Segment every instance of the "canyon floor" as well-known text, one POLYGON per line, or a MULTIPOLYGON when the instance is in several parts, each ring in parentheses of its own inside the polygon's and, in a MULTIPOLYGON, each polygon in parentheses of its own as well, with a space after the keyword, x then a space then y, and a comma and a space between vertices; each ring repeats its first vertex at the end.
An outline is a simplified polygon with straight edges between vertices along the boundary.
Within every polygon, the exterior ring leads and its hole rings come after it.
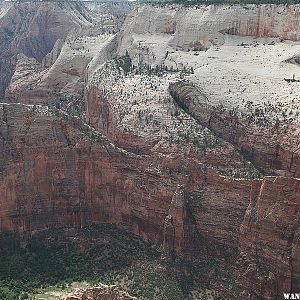
MULTIPOLYGON (((11 235, 1 246, 1 267, 0 287, 7 287, 11 290, 11 299, 22 290, 21 298, 54 300, 61 299, 78 299, 70 296, 88 289, 94 290, 105 285, 121 291, 126 291, 139 299, 188 299, 209 298, 223 299, 216 291, 205 289, 207 279, 203 274, 215 272, 226 262, 218 259, 211 261, 209 257, 191 263, 175 256, 167 257, 152 246, 136 236, 107 224, 86 227, 82 229, 65 229, 49 230, 36 234, 25 247, 19 243, 20 239, 17 235, 11 235)), ((2 298, 9 297, 9 293, 5 294, 3 288, 2 293, 2 298)))

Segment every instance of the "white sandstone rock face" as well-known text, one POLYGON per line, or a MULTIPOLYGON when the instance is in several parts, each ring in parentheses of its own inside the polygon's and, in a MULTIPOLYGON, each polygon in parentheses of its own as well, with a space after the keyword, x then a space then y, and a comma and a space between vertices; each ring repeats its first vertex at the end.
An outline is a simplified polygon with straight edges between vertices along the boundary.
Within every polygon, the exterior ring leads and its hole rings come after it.
POLYGON ((48 82, 55 86, 58 85, 64 89, 75 91, 79 89, 78 82, 83 80, 88 66, 91 62, 91 70, 93 70, 93 64, 97 61, 100 65, 102 58, 102 63, 112 58, 111 54, 102 50, 114 39, 114 35, 110 34, 95 33, 89 33, 90 29, 81 29, 80 33, 75 33, 67 39, 62 48, 59 56, 42 79, 43 82, 48 82))
MULTIPOLYGON (((127 18, 121 33, 122 42, 119 48, 119 53, 124 53, 125 49, 140 43, 146 43, 151 36, 161 35, 161 39, 165 40, 167 45, 174 49, 175 48, 186 50, 191 49, 204 49, 213 45, 218 46, 224 44, 224 33, 244 36, 269 37, 293 40, 300 40, 300 34, 297 26, 300 18, 300 6, 268 5, 212 5, 208 6, 200 5, 187 8, 176 5, 167 5, 163 7, 152 5, 137 6, 127 18)), ((157 39, 157 43, 161 42, 157 39)))
POLYGON ((86 8, 79 3, 71 2, 22 2, 20 3, 7 3, 1 4, 0 23, 0 70, 0 97, 2 98, 5 94, 5 90, 9 84, 15 68, 18 54, 23 54, 30 58, 34 58, 41 63, 46 55, 50 53, 58 40, 64 40, 70 32, 83 26, 91 26, 92 18, 88 16, 86 8))
POLYGON ((30 64, 24 65, 25 55, 21 55, 22 60, 17 62, 16 70, 6 91, 6 97, 9 102, 44 103, 54 103, 62 97, 63 100, 67 97, 76 97, 78 100, 83 94, 85 83, 94 71, 105 62, 112 59, 116 52, 115 36, 116 26, 113 15, 99 12, 95 14, 90 10, 84 21, 81 15, 77 13, 80 9, 87 10, 79 5, 76 10, 66 9, 65 12, 69 19, 74 21, 75 27, 65 39, 58 39, 54 45, 51 52, 44 57, 41 63, 34 61, 34 69, 30 64), (23 75, 23 81, 19 78, 23 75), (29 97, 24 97, 27 93, 29 97), (22 96, 25 100, 21 100, 22 96))
MULTIPOLYGON (((122 70, 117 68, 115 64, 108 63, 102 66, 93 76, 87 89, 96 87, 98 89, 97 96, 89 95, 86 99, 86 108, 87 122, 106 135, 119 146, 132 151, 151 151, 169 154, 180 152, 206 161, 208 167, 212 166, 216 167, 214 158, 217 153, 221 153, 225 157, 233 158, 231 167, 243 170, 250 174, 255 174, 256 171, 251 164, 247 164, 230 143, 224 141, 215 136, 211 131, 201 125, 193 118, 177 107, 168 90, 170 83, 182 80, 183 72, 164 73, 162 76, 131 73, 125 76, 122 70)), ((218 170, 222 171, 224 167, 222 162, 219 162, 218 170)))
POLYGON ((188 69, 193 68, 194 73, 187 78, 201 88, 211 104, 216 106, 221 105, 229 109, 233 108, 251 115, 256 108, 265 110, 272 120, 279 118, 287 118, 292 122, 299 122, 300 108, 297 100, 300 90, 300 84, 286 82, 283 78, 293 78, 300 79, 300 67, 296 64, 287 63, 286 60, 299 54, 300 50, 298 22, 300 15, 300 6, 266 5, 236 5, 202 6, 186 8, 175 5, 167 5, 163 7, 157 7, 153 5, 144 5, 135 8, 127 18, 120 34, 118 52, 122 56, 127 50, 135 64, 165 65, 169 68, 188 69))
POLYGON ((11 103, 21 101, 18 96, 22 97, 22 91, 29 91, 30 94, 36 94, 36 97, 31 97, 29 103, 38 103, 42 101, 46 102, 50 99, 52 94, 53 102, 55 97, 54 92, 62 93, 79 94, 83 93, 85 79, 88 78, 94 72, 95 66, 99 66, 106 61, 112 59, 115 35, 109 34, 103 34, 87 33, 91 30, 89 28, 85 29, 81 29, 80 33, 74 32, 62 45, 59 40, 52 51, 44 60, 42 64, 33 59, 29 59, 24 55, 19 55, 17 66, 9 87, 6 92, 7 97, 11 99, 11 103), (106 51, 106 46, 109 49, 106 51))
MULTIPOLYGON (((210 143, 219 152, 227 152, 234 151, 230 144, 219 140, 211 132, 175 106, 168 90, 170 84, 182 80, 188 80, 200 89, 208 105, 214 108, 231 110, 240 115, 261 119, 260 112, 267 121, 293 125, 296 129, 289 135, 289 141, 284 141, 296 150, 299 139, 299 120, 300 116, 298 96, 300 92, 300 83, 288 83, 284 78, 293 78, 300 79, 300 66, 286 62, 290 57, 295 57, 300 53, 299 31, 296 25, 299 20, 300 6, 266 5, 232 5, 183 7, 178 5, 167 5, 163 6, 147 5, 136 6, 127 17, 120 32, 118 14, 124 16, 127 8, 109 7, 103 4, 87 3, 89 14, 84 23, 76 14, 72 16, 80 26, 67 36, 66 41, 58 40, 40 67, 36 61, 32 67, 27 67, 24 58, 19 62, 7 94, 14 97, 28 94, 29 104, 53 97, 52 102, 57 101, 57 93, 68 95, 76 94, 76 100, 86 107, 88 115, 91 121, 91 111, 95 111, 105 100, 105 108, 113 126, 113 130, 128 136, 136 136, 149 141, 154 151, 175 151, 179 147, 187 153, 201 151, 210 143), (118 68, 113 60, 117 56, 125 55, 127 51, 135 66, 166 67, 167 71, 161 76, 153 74, 131 72, 125 76, 122 70, 118 68), (97 88, 103 101, 97 104, 87 96, 83 101, 83 94, 93 88, 97 88), (184 70, 192 70, 192 72, 181 72, 184 70)), ((70 106, 69 100, 63 100, 70 106)))
MULTIPOLYGON (((108 102, 110 118, 114 119, 118 130, 151 139, 159 136, 153 149, 160 150, 165 147, 172 151, 172 139, 176 136, 174 146, 188 152, 195 150, 193 142, 201 148, 210 135, 204 136, 205 130, 196 123, 190 128, 188 117, 184 112, 176 110, 168 92, 170 83, 185 79, 200 88, 208 104, 218 110, 227 110, 246 118, 252 118, 259 122, 278 123, 283 127, 282 132, 290 132, 275 142, 296 152, 299 147, 299 123, 300 107, 298 99, 300 84, 296 82, 290 83, 283 79, 294 77, 300 80, 300 67, 296 64, 287 63, 287 59, 297 56, 300 50, 300 44, 298 40, 298 31, 294 25, 298 22, 299 6, 290 7, 269 5, 225 6, 204 6, 187 8, 176 6, 157 7, 150 5, 143 5, 135 8, 127 18, 118 37, 118 55, 129 53, 134 65, 163 66, 180 72, 167 73, 160 77, 144 74, 138 75, 133 72, 125 77, 117 72, 110 70, 95 72, 89 86, 97 86, 100 90, 102 100, 108 102), (193 74, 183 74, 179 71, 193 68, 193 74)), ((223 149, 227 147, 226 142, 223 149)))

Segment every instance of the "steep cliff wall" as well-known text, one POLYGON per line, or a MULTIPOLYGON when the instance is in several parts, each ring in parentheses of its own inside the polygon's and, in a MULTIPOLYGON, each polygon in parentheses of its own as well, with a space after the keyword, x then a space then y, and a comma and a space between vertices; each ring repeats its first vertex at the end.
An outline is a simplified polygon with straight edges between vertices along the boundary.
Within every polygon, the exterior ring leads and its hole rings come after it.
MULTIPOLYGON (((187 50, 188 49, 204 49, 214 45, 219 46, 224 44, 225 39, 224 34, 259 37, 268 37, 298 41, 300 37, 298 26, 300 15, 300 7, 296 5, 287 6, 283 5, 256 5, 198 5, 186 8, 176 5, 167 5, 164 7, 152 5, 145 5, 136 7, 128 17, 121 32, 121 37, 120 52, 124 53, 126 49, 133 48, 136 55, 138 56, 138 43, 134 44, 140 35, 146 35, 146 38, 154 35, 159 36, 166 45, 175 48, 187 50)), ((152 62, 157 61, 163 58, 158 54, 156 58, 152 58, 152 62)))
POLYGON ((1 9, 0 26, 0 37, 1 41, 0 46, 0 68, 1 72, 0 83, 0 98, 3 98, 5 90, 8 85, 14 70, 17 54, 22 53, 30 58, 34 58, 41 62, 44 57, 51 51, 55 43, 59 39, 65 39, 68 34, 76 28, 89 25, 91 20, 88 15, 84 6, 79 3, 74 3, 70 2, 62 3, 46 2, 42 4, 37 2, 30 3, 19 3, 7 4, 1 9))
POLYGON ((76 125, 76 119, 70 122, 62 115, 56 116, 57 111, 49 110, 45 108, 3 105, 1 109, 2 122, 1 129, 1 152, 5 155, 1 156, 1 231, 9 230, 32 231, 55 226, 83 226, 91 222, 107 222, 116 223, 137 232, 149 239, 161 236, 159 226, 164 218, 162 208, 168 207, 168 199, 172 194, 172 186, 168 178, 163 188, 155 187, 153 182, 157 177, 162 178, 156 172, 152 173, 147 159, 129 154, 117 149, 100 135, 91 129, 81 125, 76 125), (155 212, 148 211, 147 207, 153 199, 162 198, 161 204, 157 207, 154 202, 155 212), (135 209, 128 203, 136 203, 135 209), (139 164, 144 171, 139 172, 139 164), (146 164, 150 170, 146 171, 146 164), (157 198, 156 193, 162 195, 157 198), (147 176, 147 181, 142 180, 147 176))
POLYGON ((299 138, 297 130, 297 124, 289 126, 283 123, 282 125, 271 123, 268 125, 260 126, 245 116, 237 114, 233 114, 232 111, 221 110, 211 105, 205 94, 198 88, 191 83, 182 81, 171 85, 169 90, 176 103, 200 122, 200 123, 208 128, 217 135, 236 146, 246 158, 252 161, 255 166, 267 174, 275 173, 298 177, 300 176, 299 138), (294 136, 294 139, 289 139, 294 136))
MULTIPOLYGON (((289 282, 293 282, 291 289, 297 287, 299 268, 297 252, 297 217, 299 213, 299 180, 276 177, 262 180, 237 180, 221 177, 211 170, 191 158, 158 154, 138 155, 120 149, 111 144, 107 139, 77 118, 69 117, 58 110, 39 106, 9 105, 3 104, 1 108, 1 146, 0 215, 0 232, 17 231, 30 234, 43 229, 55 227, 79 227, 94 223, 113 223, 138 235, 169 252, 175 251, 188 256, 204 253, 221 256, 231 253, 240 245, 240 251, 250 256, 256 255, 266 270, 272 273, 272 281, 279 289, 266 288, 267 292, 278 294, 285 288, 280 283, 283 277, 289 282), (284 247, 293 245, 290 264, 279 256, 285 248, 277 247, 279 242, 284 247), (278 236, 278 243, 268 243, 274 236, 278 236), (278 235, 272 224, 285 232, 284 237, 278 230, 278 235), (278 253, 273 257, 267 253, 278 253), (291 209, 285 210, 286 204, 291 209), (243 222, 240 233, 239 228, 243 222)), ((252 274, 243 274, 240 283, 251 293, 252 274)), ((266 294, 255 290, 259 296, 266 294)), ((250 262, 246 261, 244 265, 249 267, 250 262)))
MULTIPOLYGON (((1 129, 1 152, 5 155, 1 157, 2 180, 1 187, 1 202, 2 210, 1 226, 2 230, 16 229, 25 230, 33 230, 52 226, 73 225, 80 226, 91 221, 98 221, 118 223, 130 227, 137 233, 143 234, 143 230, 157 231, 161 233, 152 237, 154 241, 157 238, 162 239, 161 230, 177 185, 182 184, 189 191, 201 189, 207 177, 204 167, 196 164, 193 160, 163 156, 156 154, 152 157, 130 154, 116 148, 100 135, 83 125, 76 119, 70 121, 62 115, 55 116, 58 111, 34 106, 30 107, 19 105, 1 105, 2 122, 1 129)), ((238 225, 242 220, 243 213, 247 206, 247 191, 242 189, 238 193, 246 194, 240 217, 235 221, 238 225)), ((208 180, 209 184, 214 184, 213 180, 208 180)))
MULTIPOLYGON (((179 156, 167 156, 159 154, 144 156, 133 154, 117 148, 96 131, 84 124, 77 118, 70 118, 56 110, 45 107, 16 105, 1 105, 1 174, 1 230, 33 231, 51 227, 70 226, 83 226, 92 222, 109 222, 125 227, 158 245, 162 245, 164 220, 172 209, 172 198, 178 184, 184 187, 188 203, 190 193, 201 190, 207 185, 214 186, 220 184, 208 175, 211 171, 193 160, 179 156)), ((237 228, 242 221, 245 210, 248 204, 248 189, 239 188, 234 191, 234 198, 241 199, 241 207, 236 208, 237 214, 233 214, 230 219, 231 226, 237 228)), ((238 242, 238 235, 236 229, 233 237, 224 237, 220 241, 216 235, 215 242, 220 246, 225 244, 229 247, 238 242)), ((218 200, 213 193, 207 193, 211 205, 215 206, 218 200)), ((230 215, 235 203, 229 202, 227 211, 230 215)), ((216 214, 222 214, 221 208, 218 212, 211 210, 210 219, 216 214)), ((245 187, 243 182, 235 181, 234 185, 245 187)), ((197 205, 199 199, 194 199, 193 205, 197 205)), ((184 248, 175 246, 173 250, 184 248)), ((204 233, 200 225, 199 230, 204 233)), ((223 226, 222 221, 218 226, 223 226)), ((203 224, 204 218, 199 224, 203 224)))
POLYGON ((246 291, 240 298, 253 298, 277 299, 284 292, 299 290, 299 179, 299 113, 297 102, 300 86, 283 80, 283 76, 300 75, 297 64, 287 64, 287 59, 298 51, 297 43, 280 41, 280 39, 299 40, 297 24, 299 17, 299 6, 250 5, 182 7, 175 5, 160 7, 145 5, 136 8, 128 17, 120 34, 113 32, 119 27, 109 18, 97 23, 93 14, 80 9, 81 5, 56 8, 57 3, 8 5, 0 10, 0 29, 8 43, 0 43, 3 50, 1 68, 4 72, 2 90, 16 69, 6 94, 9 101, 27 103, 50 103, 69 111, 76 107, 78 115, 86 119, 93 128, 57 109, 42 106, 0 105, 0 232, 15 231, 30 233, 51 227, 79 227, 94 223, 113 223, 148 240, 168 253, 176 252, 187 257, 200 258, 202 253, 223 258, 238 252, 236 264, 227 266, 237 280, 235 284, 246 291), (135 70, 126 74, 114 59, 116 51, 122 56, 127 51, 135 65, 146 64, 146 72, 135 70), (75 93, 79 104, 59 96, 62 90, 67 95, 75 93), (264 173, 278 176, 260 178, 250 161, 264 173), (37 44, 44 35, 47 41, 44 49, 39 49, 37 44), (164 70, 155 74, 155 65, 164 70), (266 38, 253 40, 249 36, 266 38), (75 25, 76 29, 72 34, 68 34, 75 25), (17 56, 20 51, 26 54, 17 56))
MULTIPOLYGON (((293 292, 298 291, 300 287, 299 256, 300 247, 299 240, 300 192, 300 180, 295 178, 273 177, 266 177, 262 182, 259 193, 252 194, 251 200, 246 212, 244 220, 241 226, 240 245, 240 251, 251 258, 256 263, 251 266, 247 265, 248 269, 241 277, 247 287, 253 289, 258 295, 262 293, 272 299, 276 297, 276 291, 279 295, 285 292, 293 292), (264 274, 257 280, 258 274, 253 266, 257 265, 264 268, 264 274), (246 274, 247 280, 244 280, 246 274)), ((246 270, 242 267, 242 273, 246 270)))

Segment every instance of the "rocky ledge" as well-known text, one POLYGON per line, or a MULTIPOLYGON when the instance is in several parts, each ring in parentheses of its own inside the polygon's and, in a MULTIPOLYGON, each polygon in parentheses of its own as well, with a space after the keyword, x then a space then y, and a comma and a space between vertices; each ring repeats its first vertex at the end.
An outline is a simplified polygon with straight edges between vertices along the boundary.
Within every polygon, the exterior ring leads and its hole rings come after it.
POLYGON ((68 295, 64 300, 139 300, 143 300, 141 298, 131 297, 127 292, 121 291, 115 286, 112 286, 102 285, 97 287, 78 291, 73 294, 68 295))
POLYGON ((236 179, 222 176, 189 157, 164 155, 157 153, 149 155, 138 155, 118 148, 100 134, 77 118, 71 117, 56 109, 39 106, 13 105, 0 105, 0 148, 3 155, 0 159, 1 172, 0 183, 0 233, 11 231, 23 233, 29 236, 43 229, 59 227, 74 228, 96 223, 110 223, 126 229, 149 241, 167 253, 177 253, 188 258, 197 257, 203 253, 213 256, 224 257, 233 253, 240 253, 241 258, 235 267, 244 271, 243 276, 237 275, 237 283, 256 296, 278 295, 287 289, 293 290, 297 285, 300 271, 298 257, 299 249, 297 220, 300 212, 299 179, 275 176, 262 179, 236 179), (251 284, 256 275, 252 260, 264 268, 264 273, 260 273, 265 290, 255 290, 251 284), (265 285, 263 280, 268 280, 270 274, 271 284, 265 285))

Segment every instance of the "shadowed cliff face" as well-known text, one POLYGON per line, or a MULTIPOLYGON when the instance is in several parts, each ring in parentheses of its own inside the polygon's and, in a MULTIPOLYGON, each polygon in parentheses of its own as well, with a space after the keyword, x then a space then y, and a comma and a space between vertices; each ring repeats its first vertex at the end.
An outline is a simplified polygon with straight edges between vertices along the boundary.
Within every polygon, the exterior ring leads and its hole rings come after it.
MULTIPOLYGON (((0 104, 0 233, 16 231, 27 236, 44 229, 56 227, 81 227, 94 223, 111 223, 135 233, 169 254, 177 253, 187 258, 201 258, 201 254, 224 258, 233 253, 237 254, 236 264, 227 267, 236 279, 236 285, 246 292, 238 297, 244 299, 276 299, 286 292, 299 290, 299 198, 299 136, 296 117, 291 121, 285 117, 281 124, 271 123, 261 125, 247 115, 233 109, 235 104, 233 99, 226 110, 217 106, 213 94, 205 93, 202 87, 210 84, 220 90, 226 85, 226 97, 254 97, 269 75, 254 83, 256 88, 244 95, 244 87, 248 85, 246 73, 242 73, 244 85, 224 83, 221 77, 211 77, 217 70, 210 62, 215 60, 228 35, 281 38, 299 41, 297 25, 299 17, 298 6, 251 5, 243 6, 212 6, 195 8, 142 6, 134 10, 127 19, 119 35, 110 24, 104 29, 101 22, 92 27, 89 13, 79 3, 67 4, 45 2, 41 4, 8 4, 0 10, 0 37, 5 41, 0 43, 0 98, 9 83, 6 95, 10 102, 57 104, 69 112, 78 104, 80 115, 95 128, 86 125, 82 120, 50 107, 0 104), (205 82, 182 80, 180 71, 166 72, 161 76, 131 73, 126 77, 119 66, 105 62, 115 59, 116 52, 124 55, 127 49, 133 61, 147 62, 149 67, 175 64, 179 66, 183 60, 196 66, 194 77, 198 77, 205 82), (268 177, 251 179, 249 160, 268 177), (227 177, 221 176, 222 170, 244 170, 247 179, 227 173, 227 177), (61 89, 65 94, 76 93, 76 105, 69 99, 57 99, 61 89), (210 70, 211 82, 207 83, 201 72, 207 65, 210 70), (171 138, 176 141, 171 146, 165 141, 171 138)), ((225 47, 242 50, 245 58, 256 55, 258 44, 244 48, 235 41, 225 47)), ((297 87, 280 85, 288 98, 297 93, 297 87)), ((287 49, 287 44, 281 43, 275 48, 279 56, 287 49)), ((292 70, 293 64, 281 64, 284 57, 275 65, 292 70)), ((226 64, 229 73, 240 75, 229 67, 234 63, 226 64)), ((266 56, 265 44, 257 52, 266 56)))
POLYGON ((3 98, 5 90, 8 85, 14 70, 17 54, 22 53, 30 58, 34 58, 41 62, 44 57, 51 51, 55 43, 59 39, 65 39, 69 32, 77 28, 81 25, 88 24, 89 20, 84 6, 78 3, 54 3, 48 2, 41 4, 37 2, 31 3, 9 3, 1 4, 2 13, 0 16, 0 36, 1 40, 0 47, 0 68, 1 72, 0 83, 0 98, 3 98))
MULTIPOLYGON (((69 117, 58 110, 39 106, 1 105, 0 116, 1 151, 0 206, 0 232, 15 231, 30 234, 43 229, 55 227, 80 227, 93 223, 112 223, 125 228, 151 242, 168 252, 176 251, 184 255, 193 256, 203 252, 221 256, 230 253, 240 245, 240 251, 261 260, 265 268, 271 272, 272 284, 278 284, 278 293, 287 288, 279 285, 279 281, 283 278, 291 282, 297 282, 299 272, 296 251, 292 255, 292 264, 287 264, 284 258, 280 256, 282 249, 274 244, 274 248, 263 247, 264 243, 276 237, 279 242, 296 244, 297 239, 288 238, 296 234, 296 224, 290 219, 299 213, 299 180, 295 179, 267 178, 263 180, 236 180, 223 178, 189 158, 166 156, 158 154, 140 156, 117 148, 101 135, 78 119, 69 117), (283 197, 293 204, 293 209, 286 211, 278 224, 286 233, 284 238, 271 225, 276 215, 265 219, 260 207, 273 208, 279 213, 281 209, 275 204, 280 202, 284 206, 283 197), (266 234, 261 234, 257 237, 255 233, 263 228, 266 234), (245 234, 246 225, 251 227, 245 234), (259 218, 264 218, 263 223, 259 223, 259 218), (257 253, 251 249, 262 249, 257 253), (256 213, 258 217, 248 217, 256 213), (272 251, 276 259, 269 255, 272 251)), ((243 277, 242 283, 250 291, 251 273, 243 277)), ((265 293, 258 290, 257 294, 265 295, 274 289, 266 289, 265 293)), ((251 264, 250 260, 242 263, 246 270, 251 264)))

